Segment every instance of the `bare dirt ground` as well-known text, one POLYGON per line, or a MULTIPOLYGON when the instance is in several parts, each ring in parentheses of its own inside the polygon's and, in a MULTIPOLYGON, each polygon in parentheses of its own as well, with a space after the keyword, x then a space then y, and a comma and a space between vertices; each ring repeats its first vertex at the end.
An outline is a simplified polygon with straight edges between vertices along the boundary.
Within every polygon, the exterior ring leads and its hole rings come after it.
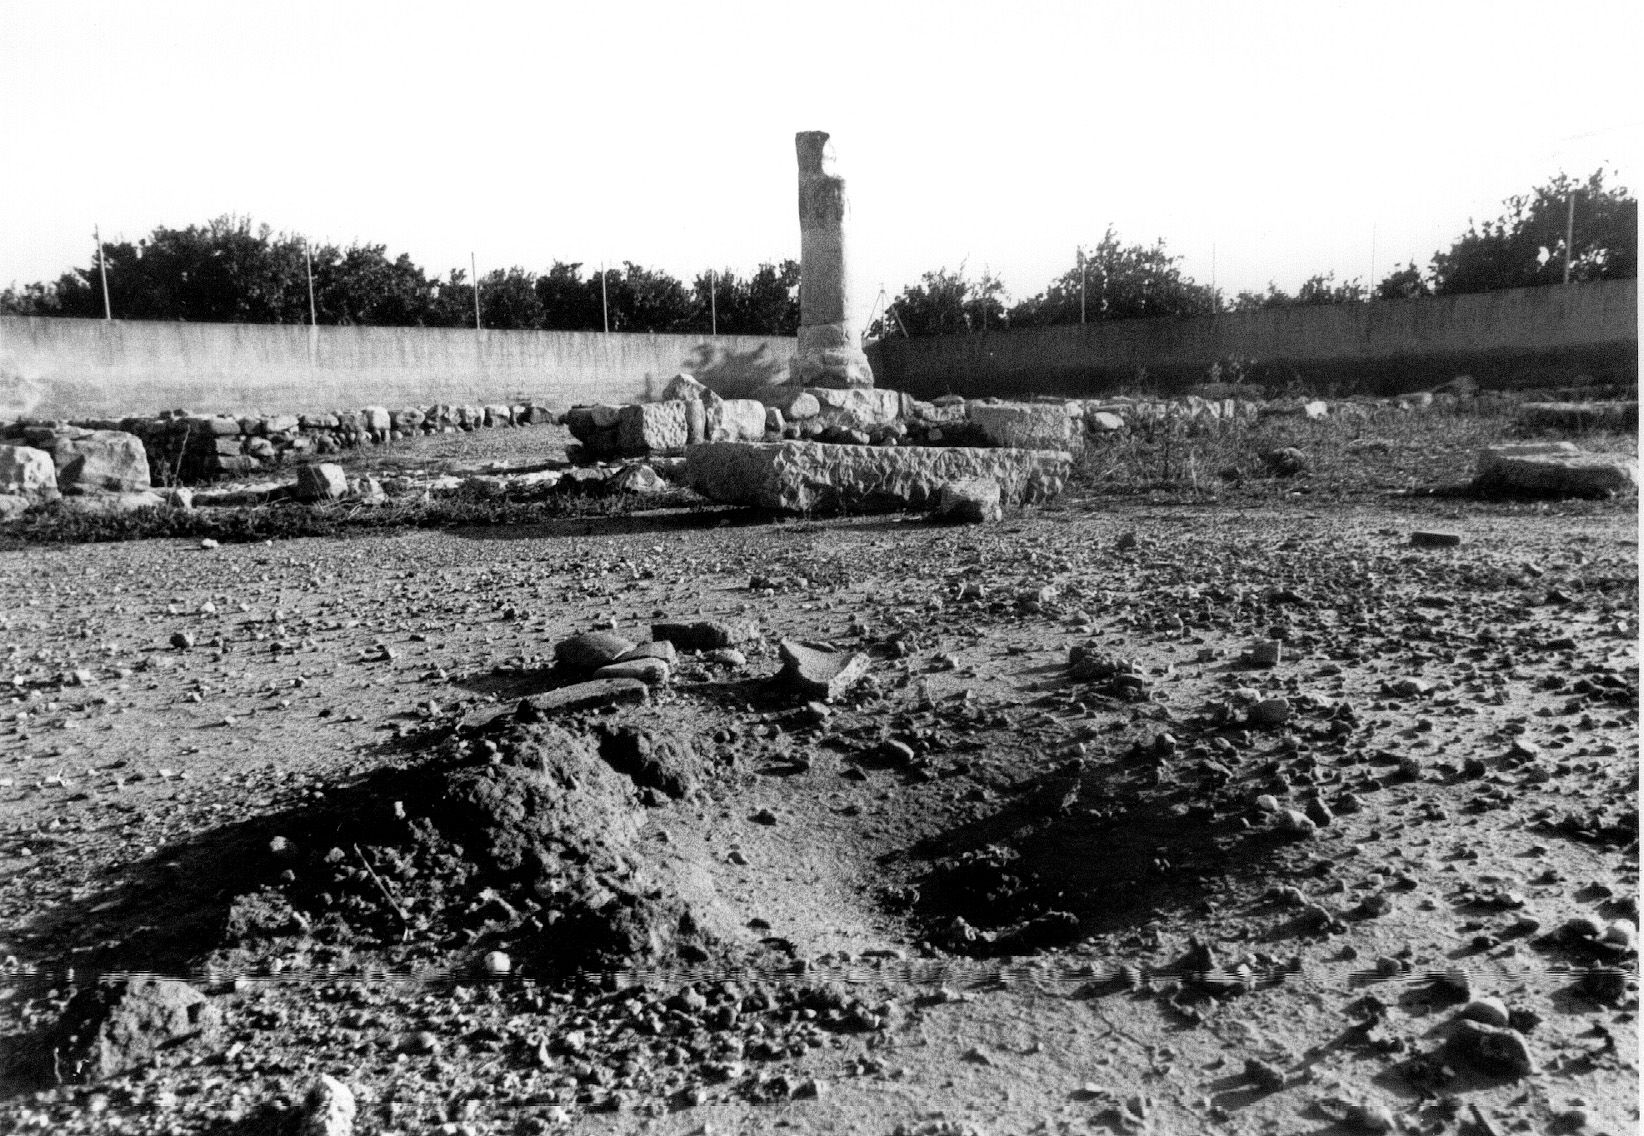
POLYGON ((9 971, 0 1012, 9 1055, 0 1129, 25 1132, 296 1132, 315 1078, 330 1073, 357 1097, 356 1132, 1607 1132, 1637 1130, 1638 572, 1635 504, 1568 507, 1382 499, 1321 508, 1303 500, 1164 506, 1070 496, 994 527, 941 527, 901 516, 794 522, 702 510, 561 519, 539 525, 239 544, 162 540, 0 552, 0 652, 0 950, 9 971), (658 619, 754 624, 740 662, 687 655, 648 703, 533 722, 477 715, 563 683, 553 645, 595 627, 641 639, 658 619), (206 995, 191 1037, 114 1045, 103 1077, 73 1066, 70 997, 127 971, 185 976, 206 995), (871 656, 864 682, 824 711, 773 682, 783 638, 827 641, 871 656), (1412 530, 1459 533, 1456 547, 1411 547, 1412 530), (1281 644, 1276 666, 1241 658, 1255 640, 1281 644))

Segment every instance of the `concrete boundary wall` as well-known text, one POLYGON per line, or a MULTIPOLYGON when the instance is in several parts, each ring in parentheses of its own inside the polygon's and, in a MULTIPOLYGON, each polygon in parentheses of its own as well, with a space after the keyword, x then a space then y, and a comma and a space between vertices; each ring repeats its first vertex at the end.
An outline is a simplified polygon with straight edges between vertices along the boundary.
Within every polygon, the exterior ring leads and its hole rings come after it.
POLYGON ((120 417, 182 407, 195 414, 322 413, 368 405, 481 404, 531 402, 560 411, 576 403, 630 403, 658 396, 672 375, 685 371, 730 398, 785 380, 795 341, 787 338, 357 327, 333 327, 0 317, 0 421, 21 417, 66 418, 120 417))
POLYGON ((1164 388, 1208 381, 1211 364, 1237 359, 1252 364, 1257 380, 1282 381, 1294 373, 1310 383, 1337 383, 1352 392, 1385 395, 1409 392, 1467 372, 1491 386, 1557 386, 1585 373, 1610 382, 1637 382, 1637 281, 1623 280, 1415 300, 1282 308, 1210 317, 1142 319, 910 339, 895 337, 877 342, 869 352, 877 382, 926 399, 950 392, 973 397, 1039 393, 1093 396, 1136 381, 1145 368, 1147 385, 1164 388))
MULTIPOLYGON (((674 373, 688 372, 725 397, 748 397, 785 380, 796 343, 790 338, 251 325, 0 317, 0 422, 18 417, 111 418, 182 408, 196 414, 322 413, 368 405, 534 403, 558 411, 579 403, 630 403, 655 398, 674 373)), ((1344 393, 1399 394, 1467 373, 1489 386, 1563 386, 1586 374, 1608 383, 1637 383, 1637 283, 1627 280, 1417 300, 1286 308, 1202 318, 1108 321, 1082 325, 881 341, 869 349, 877 384, 929 399, 949 392, 973 397, 1054 394, 1095 397, 1138 382, 1162 390, 1207 381, 1212 363, 1243 360, 1254 382, 1282 382, 1295 375, 1318 387, 1334 384, 1344 393)))

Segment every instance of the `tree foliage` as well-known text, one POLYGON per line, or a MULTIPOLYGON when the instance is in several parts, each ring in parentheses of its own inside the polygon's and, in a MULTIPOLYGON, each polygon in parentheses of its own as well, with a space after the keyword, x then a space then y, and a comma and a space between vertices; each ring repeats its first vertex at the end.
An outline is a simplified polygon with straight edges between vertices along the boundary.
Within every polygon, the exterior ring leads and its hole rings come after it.
POLYGON ((1324 305, 1363 302, 1370 296, 1358 278, 1337 284, 1333 273, 1316 274, 1304 281, 1295 295, 1288 294, 1270 282, 1266 291, 1261 293, 1240 291, 1230 303, 1230 309, 1236 313, 1283 307, 1324 305))
POLYGON ((909 336, 957 334, 1004 326, 1008 317, 1003 300, 1005 293, 1002 282, 986 270, 976 281, 967 278, 962 262, 957 270, 942 268, 923 274, 920 284, 905 288, 900 296, 890 302, 885 313, 870 329, 870 335, 900 332, 909 336))
POLYGON ((1178 268, 1179 258, 1169 254, 1162 239, 1151 245, 1123 245, 1111 225, 1093 249, 1083 250, 1073 266, 1038 295, 1016 305, 1009 313, 1012 326, 1040 326, 1110 319, 1211 314, 1218 308, 1214 290, 1192 280, 1178 268))
MULTIPOLYGON (((140 242, 103 242, 100 250, 113 314, 122 319, 305 324, 311 319, 308 274, 310 257, 313 276, 313 319, 332 325, 472 327, 475 285, 460 268, 441 278, 429 275, 405 254, 390 258, 384 245, 314 245, 243 218, 224 216, 203 225, 177 229, 160 226, 140 242)), ((478 281, 481 326, 494 329, 604 330, 607 310, 611 332, 708 332, 716 304, 720 331, 729 334, 795 334, 798 324, 798 264, 788 259, 779 265, 763 264, 746 280, 730 272, 714 272, 711 295, 706 272, 690 288, 666 272, 627 262, 602 273, 583 274, 582 264, 556 262, 541 276, 520 266, 491 270, 478 281)), ((0 291, 0 313, 102 318, 104 302, 97 247, 87 264, 55 280, 0 291)))
POLYGON ((1500 218, 1470 225, 1448 251, 1435 253, 1431 266, 1433 292, 1442 295, 1538 286, 1563 282, 1570 203, 1574 197, 1574 239, 1569 258, 1571 282, 1637 277, 1638 204, 1625 187, 1606 188, 1602 168, 1581 182, 1561 173, 1528 194, 1508 198, 1500 218))
MULTIPOLYGON (((383 245, 313 245, 242 217, 225 216, 177 230, 161 226, 139 241, 102 242, 87 264, 50 281, 0 290, 0 313, 99 318, 105 313, 100 254, 113 315, 123 319, 305 324, 310 318, 307 262, 312 262, 314 319, 328 325, 472 327, 475 286, 460 269, 443 278, 429 275, 404 254, 391 258, 383 245)), ((1502 217, 1475 224, 1434 257, 1426 276, 1412 262, 1367 289, 1358 279, 1337 283, 1332 273, 1316 274, 1292 296, 1270 283, 1265 292, 1240 292, 1227 306, 1236 311, 1477 292, 1560 283, 1568 256, 1571 281, 1634 278, 1637 273, 1638 205, 1625 186, 1607 186, 1603 169, 1580 181, 1561 173, 1529 193, 1507 199, 1502 217), (1575 204, 1574 247, 1566 251, 1565 234, 1572 197, 1575 204)), ((740 279, 733 271, 704 271, 687 285, 667 273, 631 262, 584 276, 582 263, 556 262, 540 275, 518 266, 490 271, 478 282, 482 326, 501 329, 604 330, 634 332, 707 332, 715 323, 722 334, 793 335, 799 323, 799 265, 786 259, 740 279)), ((987 271, 974 281, 960 268, 929 271, 894 300, 869 334, 933 335, 1111 319, 1210 314, 1223 308, 1219 294, 1187 277, 1162 242, 1124 245, 1111 225, 1093 248, 1081 248, 1073 265, 1038 294, 1009 307, 1003 284, 987 271)))
POLYGON ((1431 295, 1431 288, 1419 269, 1413 262, 1402 268, 1396 269, 1377 284, 1372 297, 1377 300, 1388 300, 1411 299, 1431 295))

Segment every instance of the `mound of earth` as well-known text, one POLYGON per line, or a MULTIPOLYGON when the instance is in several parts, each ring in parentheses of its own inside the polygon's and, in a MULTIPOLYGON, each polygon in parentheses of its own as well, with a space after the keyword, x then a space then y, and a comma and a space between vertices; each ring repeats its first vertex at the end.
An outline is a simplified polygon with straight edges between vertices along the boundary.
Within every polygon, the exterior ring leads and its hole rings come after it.
POLYGON ((212 961, 218 970, 270 955, 270 939, 284 939, 291 967, 309 965, 314 944, 392 951, 407 940, 476 952, 502 948, 540 973, 613 964, 703 960, 707 943, 686 903, 674 896, 665 869, 647 863, 636 842, 644 810, 640 794, 659 787, 678 795, 690 784, 691 774, 675 757, 680 750, 631 728, 584 732, 553 724, 503 723, 495 736, 451 744, 449 758, 421 768, 389 771, 350 790, 297 830, 270 838, 262 885, 239 896, 227 912, 225 946, 212 961))

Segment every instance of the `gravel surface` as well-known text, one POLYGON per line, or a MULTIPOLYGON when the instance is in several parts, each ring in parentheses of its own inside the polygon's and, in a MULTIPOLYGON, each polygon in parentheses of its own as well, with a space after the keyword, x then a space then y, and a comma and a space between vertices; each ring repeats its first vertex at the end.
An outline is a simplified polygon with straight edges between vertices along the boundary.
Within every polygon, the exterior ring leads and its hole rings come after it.
POLYGON ((782 522, 685 512, 560 521, 543 526, 218 546, 163 540, 0 553, 0 650, 0 957, 6 957, 0 1130, 64 1132, 972 1132, 1631 1132, 1637 1127, 1638 583, 1636 519, 1628 507, 1525 507, 1458 503, 1226 508, 1101 505, 1068 498, 995 526, 943 527, 904 517, 782 522), (679 652, 644 702, 546 716, 514 709, 522 700, 588 677, 556 662, 556 645, 592 629, 643 642, 658 622, 723 624, 728 646, 679 652), (828 705, 781 679, 783 639, 867 657, 866 676, 828 705))

